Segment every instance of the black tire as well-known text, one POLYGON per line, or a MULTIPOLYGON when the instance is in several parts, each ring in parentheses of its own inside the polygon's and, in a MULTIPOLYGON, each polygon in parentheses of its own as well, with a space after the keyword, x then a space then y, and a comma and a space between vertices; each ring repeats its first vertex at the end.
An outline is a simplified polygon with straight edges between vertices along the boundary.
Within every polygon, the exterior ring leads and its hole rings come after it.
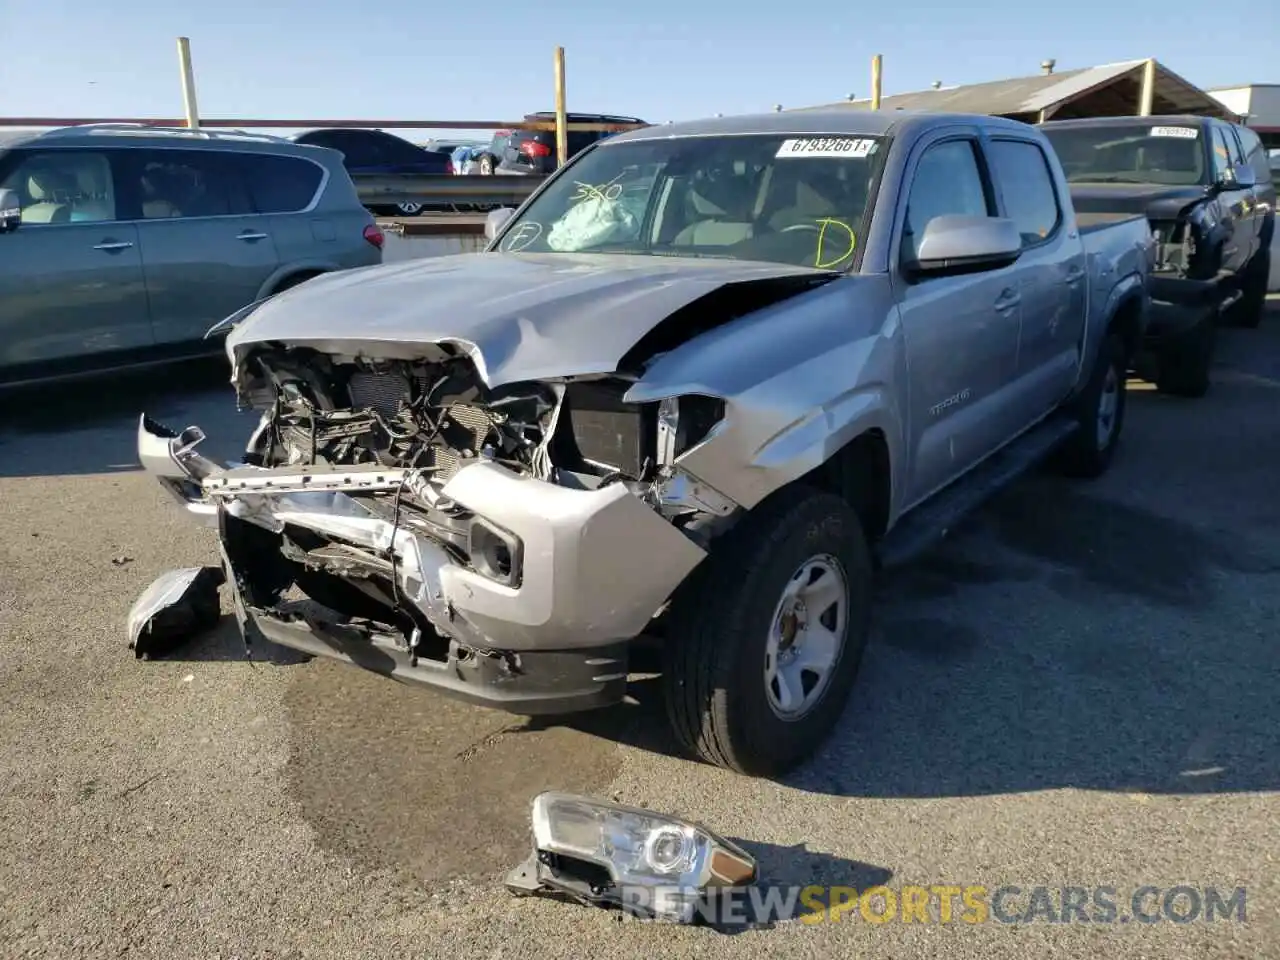
POLYGON ((794 488, 782 492, 759 506, 718 542, 711 555, 673 602, 664 653, 663 678, 668 715, 677 737, 687 750, 710 763, 748 775, 779 776, 811 756, 838 721, 856 678, 869 633, 873 563, 858 516, 843 499, 817 490, 794 488), (843 640, 826 682, 806 712, 789 720, 772 707, 765 677, 766 657, 783 589, 800 574, 807 562, 819 558, 831 568, 838 564, 846 584, 843 640))
POLYGON ((1211 370, 1216 339, 1217 324, 1213 313, 1206 311, 1205 317, 1192 329, 1183 336, 1163 349, 1158 357, 1155 382, 1159 391, 1169 395, 1190 398, 1200 398, 1208 393, 1211 381, 1211 370))
POLYGON ((301 272, 287 277, 279 283, 273 291, 273 295, 278 294, 297 286, 304 282, 317 276, 322 275, 317 271, 311 271, 307 272, 301 272))
POLYGON ((1232 326, 1250 329, 1255 329, 1259 327, 1266 309, 1266 299, 1270 268, 1270 251, 1269 245, 1257 251, 1246 265, 1242 278, 1242 298, 1229 309, 1227 319, 1232 326))
POLYGON ((1088 479, 1097 477, 1106 472, 1111 463, 1122 432, 1126 405, 1128 358, 1122 339, 1114 333, 1107 336, 1101 344, 1087 385, 1072 403, 1072 416, 1077 419, 1079 428, 1058 451, 1056 461, 1057 468, 1067 476, 1088 479), (1105 398, 1113 393, 1115 401, 1105 436, 1099 428, 1105 398))

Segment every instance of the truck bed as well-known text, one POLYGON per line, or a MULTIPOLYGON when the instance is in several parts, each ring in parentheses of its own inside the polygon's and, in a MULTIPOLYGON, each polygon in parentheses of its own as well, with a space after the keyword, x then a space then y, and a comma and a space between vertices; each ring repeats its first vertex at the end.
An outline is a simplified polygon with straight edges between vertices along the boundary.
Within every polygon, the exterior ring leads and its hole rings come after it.
POLYGON ((1077 212, 1076 217, 1078 226, 1082 235, 1115 225, 1120 222, 1130 220, 1147 220, 1144 214, 1104 212, 1077 212))

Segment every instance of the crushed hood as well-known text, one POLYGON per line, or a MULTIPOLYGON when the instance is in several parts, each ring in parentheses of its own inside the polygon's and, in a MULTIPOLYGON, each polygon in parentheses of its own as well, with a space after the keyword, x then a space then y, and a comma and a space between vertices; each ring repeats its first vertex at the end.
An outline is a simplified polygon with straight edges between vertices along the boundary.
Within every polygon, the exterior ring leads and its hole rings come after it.
POLYGON ((1153 220, 1175 220, 1185 207, 1207 198, 1208 188, 1201 186, 1176 186, 1126 183, 1122 184, 1071 184, 1070 192, 1075 210, 1082 213, 1113 213, 1144 214, 1153 220))
POLYGON ((318 277, 264 302, 233 328, 227 339, 227 351, 236 366, 258 345, 273 342, 327 352, 391 359, 416 359, 426 344, 452 344, 469 353, 489 387, 525 380, 613 372, 630 347, 675 311, 726 285, 795 278, 797 292, 836 274, 818 269, 768 263, 636 255, 524 254, 487 253, 448 256, 334 273, 318 277))

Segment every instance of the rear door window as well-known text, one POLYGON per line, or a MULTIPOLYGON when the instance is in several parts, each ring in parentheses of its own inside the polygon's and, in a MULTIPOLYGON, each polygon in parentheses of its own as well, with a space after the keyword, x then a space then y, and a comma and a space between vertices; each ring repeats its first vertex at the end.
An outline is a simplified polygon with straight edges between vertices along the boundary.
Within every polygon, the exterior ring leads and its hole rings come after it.
POLYGON ((254 212, 248 192, 238 173, 233 158, 225 153, 212 151, 155 149, 126 151, 133 167, 130 186, 135 190, 142 220, 242 215, 254 212))
POLYGON ((383 162, 383 158, 376 142, 366 134, 356 131, 334 131, 332 135, 336 148, 344 154, 344 160, 348 166, 376 166, 383 162))
POLYGON ((247 185, 254 208, 257 212, 267 214, 295 213, 307 209, 313 202, 324 175, 321 167, 307 160, 293 157, 245 154, 238 157, 237 161, 244 181, 247 185))
POLYGON ((1258 185, 1264 185, 1273 178, 1267 152, 1257 134, 1253 131, 1244 127, 1238 127, 1237 132, 1245 153, 1245 161, 1253 168, 1258 185))
POLYGON ((370 135, 370 140, 374 142, 379 153, 386 162, 398 164, 412 164, 424 162, 424 152, 413 144, 388 134, 380 133, 370 135))
POLYGON ((990 143, 988 150, 996 180, 1004 201, 1007 216, 1016 222, 1025 248, 1047 239, 1056 229, 1062 219, 1056 191, 1047 158, 1037 145, 1025 141, 995 140, 990 143))

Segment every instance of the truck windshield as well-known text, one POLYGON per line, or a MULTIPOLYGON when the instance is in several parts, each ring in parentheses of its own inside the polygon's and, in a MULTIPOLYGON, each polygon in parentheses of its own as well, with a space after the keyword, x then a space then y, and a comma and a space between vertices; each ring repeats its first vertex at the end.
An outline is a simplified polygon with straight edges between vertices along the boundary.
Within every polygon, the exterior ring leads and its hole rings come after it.
POLYGON ((1050 141, 1063 166, 1068 183, 1143 183, 1167 185, 1196 185, 1208 182, 1202 130, 1194 125, 1166 125, 1150 123, 1110 124, 1087 127, 1041 128, 1050 141))
POLYGON ((725 137, 692 137, 603 143, 582 156, 531 203, 504 231, 495 249, 504 252, 580 252, 718 258, 772 262, 842 270, 852 265, 871 197, 871 186, 883 155, 881 138, 834 135, 807 136, 753 135, 725 137))

